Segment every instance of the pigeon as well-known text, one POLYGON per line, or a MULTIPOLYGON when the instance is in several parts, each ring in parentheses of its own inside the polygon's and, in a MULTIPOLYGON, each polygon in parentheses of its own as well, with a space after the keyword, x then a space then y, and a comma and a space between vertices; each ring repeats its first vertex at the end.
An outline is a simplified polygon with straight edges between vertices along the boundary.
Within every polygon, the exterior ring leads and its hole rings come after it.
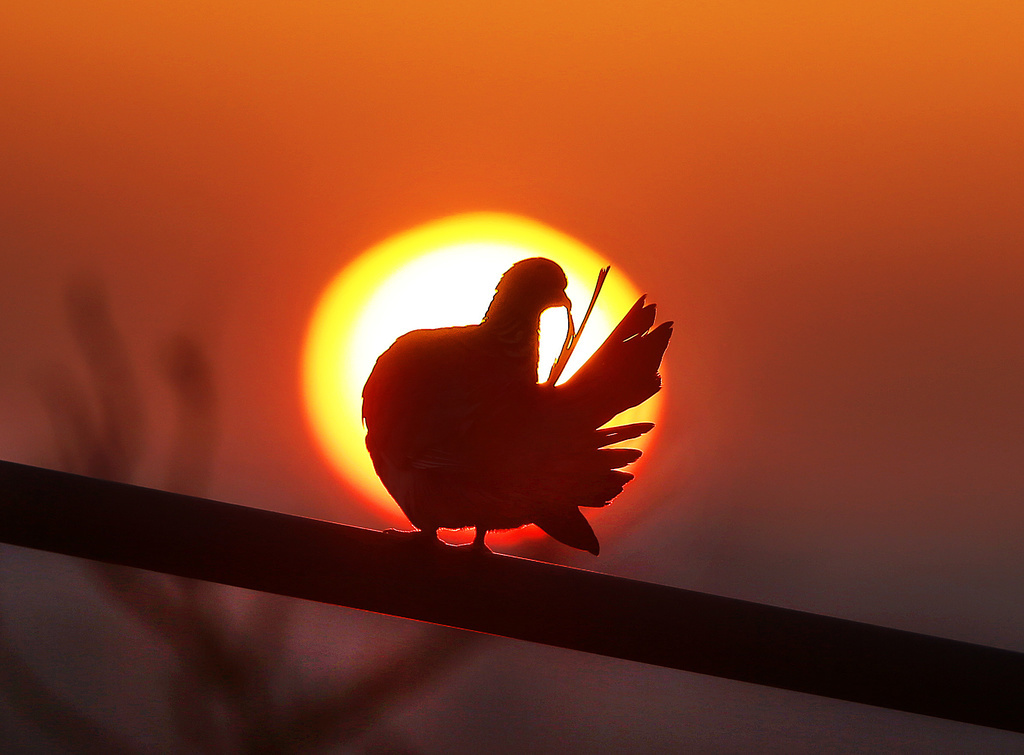
MULTIPOLYGON (((486 532, 509 530, 533 524, 562 544, 598 555, 600 542, 579 507, 603 507, 616 497, 633 475, 622 470, 641 456, 640 450, 611 446, 649 432, 653 422, 606 426, 616 415, 651 398, 662 387, 658 370, 672 331, 671 321, 654 328, 655 306, 641 297, 580 369, 560 384, 555 383, 587 319, 574 333, 566 277, 558 263, 539 257, 519 261, 502 275, 483 320, 476 325, 415 330, 399 337, 377 360, 362 392, 366 445, 377 475, 418 532, 436 542, 438 529, 475 528, 474 545, 484 550, 486 532), (564 307, 570 323, 566 343, 546 382, 538 382, 540 313, 552 307, 564 307)), ((599 278, 591 309, 606 275, 607 267, 599 278)))

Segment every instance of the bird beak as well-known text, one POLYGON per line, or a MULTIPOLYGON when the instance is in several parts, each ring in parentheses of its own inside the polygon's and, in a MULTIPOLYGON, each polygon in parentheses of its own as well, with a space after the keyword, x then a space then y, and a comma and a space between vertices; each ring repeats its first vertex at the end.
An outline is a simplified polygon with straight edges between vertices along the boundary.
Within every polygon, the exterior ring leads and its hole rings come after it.
POLYGON ((566 343, 567 346, 575 336, 575 330, 572 315, 572 304, 567 294, 563 291, 561 301, 556 306, 564 307, 566 311, 568 323, 568 329, 566 343))
POLYGON ((564 306, 566 310, 568 323, 566 337, 558 357, 557 357, 550 370, 546 385, 553 385, 561 374, 572 351, 572 346, 576 335, 571 310, 571 303, 566 295, 563 302, 554 306, 564 306))

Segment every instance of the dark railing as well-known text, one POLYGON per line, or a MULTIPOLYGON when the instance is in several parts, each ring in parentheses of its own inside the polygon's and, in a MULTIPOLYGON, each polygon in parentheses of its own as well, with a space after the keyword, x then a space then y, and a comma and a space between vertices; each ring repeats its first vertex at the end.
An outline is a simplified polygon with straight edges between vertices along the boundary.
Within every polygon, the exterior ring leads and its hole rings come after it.
POLYGON ((501 555, 422 544, 370 530, 0 461, 0 542, 359 609, 667 667, 1024 733, 1024 654, 501 555))

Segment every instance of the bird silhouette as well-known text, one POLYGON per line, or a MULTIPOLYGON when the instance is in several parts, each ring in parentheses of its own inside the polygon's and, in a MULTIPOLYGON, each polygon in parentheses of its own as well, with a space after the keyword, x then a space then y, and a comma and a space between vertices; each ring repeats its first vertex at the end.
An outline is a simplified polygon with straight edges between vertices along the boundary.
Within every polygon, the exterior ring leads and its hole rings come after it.
MULTIPOLYGON (((501 277, 483 320, 477 325, 416 330, 399 337, 377 360, 362 393, 367 448, 379 478, 414 526, 425 536, 436 541, 438 529, 475 528, 475 546, 484 547, 486 532, 513 529, 532 523, 565 545, 599 554, 598 538, 578 507, 602 507, 616 497, 633 475, 621 470, 641 456, 640 450, 608 446, 640 436, 653 428, 653 422, 603 427, 619 413, 652 397, 662 387, 658 369, 671 333, 672 322, 663 323, 652 331, 656 307, 641 297, 587 362, 561 385, 555 382, 585 323, 574 333, 564 271, 554 262, 540 257, 518 261, 501 277), (540 314, 551 307, 566 307, 570 333, 547 382, 538 382, 540 314)), ((606 269, 599 278, 591 309, 602 284, 606 269)))

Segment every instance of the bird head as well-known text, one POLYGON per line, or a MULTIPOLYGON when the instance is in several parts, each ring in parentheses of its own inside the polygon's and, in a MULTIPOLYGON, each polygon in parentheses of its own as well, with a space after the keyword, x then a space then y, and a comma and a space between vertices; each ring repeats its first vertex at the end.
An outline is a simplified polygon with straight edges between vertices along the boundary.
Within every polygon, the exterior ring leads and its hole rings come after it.
POLYGON ((503 318, 535 318, 543 311, 552 307, 565 307, 567 312, 571 312, 571 303, 565 291, 567 280, 562 268, 556 263, 548 259, 538 257, 519 261, 503 274, 496 287, 494 297, 487 311, 486 319, 503 318))

